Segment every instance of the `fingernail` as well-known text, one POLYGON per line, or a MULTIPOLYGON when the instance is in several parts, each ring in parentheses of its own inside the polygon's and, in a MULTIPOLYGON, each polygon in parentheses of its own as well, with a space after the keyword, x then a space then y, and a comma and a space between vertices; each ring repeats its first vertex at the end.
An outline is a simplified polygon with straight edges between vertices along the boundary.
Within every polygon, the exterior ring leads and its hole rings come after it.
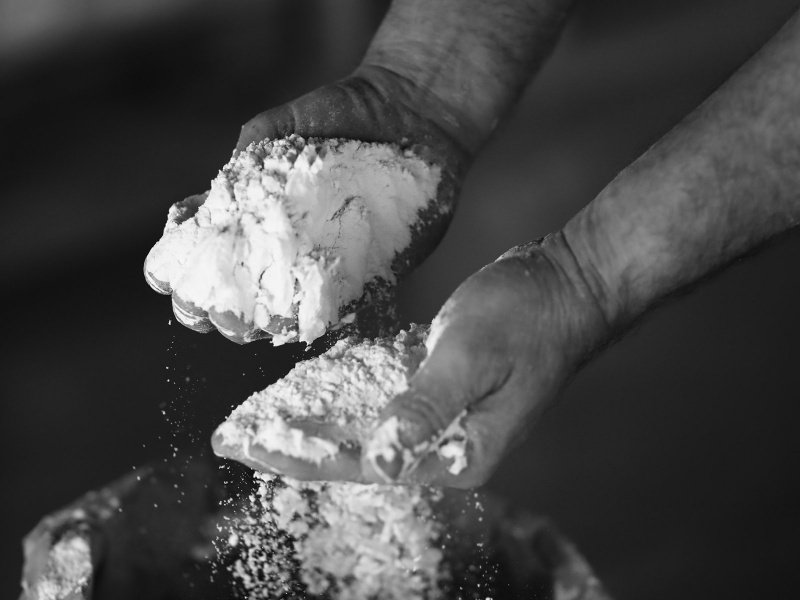
POLYGON ((187 312, 182 307, 177 304, 173 303, 173 308, 174 314, 178 321, 184 325, 189 326, 193 326, 202 320, 202 318, 187 312))
POLYGON ((144 273, 146 281, 151 288, 155 291, 161 294, 166 295, 170 294, 172 290, 169 284, 158 279, 149 271, 145 264, 144 273))
POLYGON ((180 304, 173 299, 173 313, 178 321, 185 326, 200 331, 211 331, 214 327, 205 316, 194 314, 190 312, 180 304))
POLYGON ((162 265, 160 244, 156 244, 149 252, 143 264, 143 270, 146 281, 150 287, 158 293, 168 295, 172 293, 172 289, 169 283, 160 279, 155 276, 154 272, 159 270, 162 265))
POLYGON ((387 483, 394 483, 399 479, 412 461, 409 451, 400 444, 399 435, 400 422, 397 417, 391 417, 383 423, 375 430, 366 446, 366 457, 376 474, 387 483))

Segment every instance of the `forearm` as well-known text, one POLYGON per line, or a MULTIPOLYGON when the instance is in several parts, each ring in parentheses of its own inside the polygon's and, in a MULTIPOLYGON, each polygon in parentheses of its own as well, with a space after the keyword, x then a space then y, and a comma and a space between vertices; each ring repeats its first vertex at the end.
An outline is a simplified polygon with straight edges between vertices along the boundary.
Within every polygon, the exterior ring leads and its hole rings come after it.
POLYGON ((567 224, 564 233, 608 319, 623 323, 633 319, 653 303, 718 268, 771 237, 800 223, 800 16, 798 12, 769 43, 689 117, 616 178, 593 202, 567 224))
POLYGON ((384 68, 406 79, 423 92, 415 107, 437 121, 470 152, 474 153, 489 136, 496 125, 518 97, 526 84, 553 46, 573 0, 499 0, 492 2, 481 0, 394 0, 363 61, 363 66, 384 68))

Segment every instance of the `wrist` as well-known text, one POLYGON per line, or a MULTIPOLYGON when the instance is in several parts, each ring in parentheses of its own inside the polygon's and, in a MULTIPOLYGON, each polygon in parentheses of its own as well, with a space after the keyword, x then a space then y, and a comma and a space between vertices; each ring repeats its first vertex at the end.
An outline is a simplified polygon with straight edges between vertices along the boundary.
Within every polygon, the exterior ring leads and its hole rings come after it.
MULTIPOLYGON (((539 240, 515 247, 503 254, 497 262, 514 261, 520 267, 518 277, 533 287, 548 291, 550 297, 546 304, 552 305, 554 313, 547 318, 557 322, 560 342, 554 350, 560 349, 563 354, 564 363, 574 369, 584 363, 607 344, 621 324, 615 303, 604 284, 590 266, 585 265, 564 232, 559 231, 539 240)), ((542 311, 543 306, 530 306, 532 311, 542 311)))
POLYGON ((591 291, 599 309, 603 314, 611 329, 615 330, 622 329, 635 319, 642 310, 636 308, 636 301, 625 288, 620 267, 622 262, 612 241, 600 234, 603 229, 594 222, 595 216, 590 205, 576 215, 565 225, 560 234, 574 261, 576 271, 580 272, 580 277, 591 291))
POLYGON ((363 59, 362 66, 383 69, 406 81, 413 90, 410 107, 421 106, 423 111, 433 111, 428 116, 435 120, 472 154, 476 153, 517 99, 533 74, 552 48, 574 0, 498 0, 488 3, 482 0, 395 0, 363 59))
POLYGON ((458 147, 458 152, 470 159, 474 157, 484 140, 475 133, 478 129, 468 115, 459 111, 431 91, 420 87, 414 80, 407 77, 391 66, 367 63, 366 60, 352 73, 352 77, 365 81, 376 89, 386 102, 399 107, 418 118, 420 123, 426 124, 421 130, 413 133, 429 134, 426 130, 432 127, 458 147))

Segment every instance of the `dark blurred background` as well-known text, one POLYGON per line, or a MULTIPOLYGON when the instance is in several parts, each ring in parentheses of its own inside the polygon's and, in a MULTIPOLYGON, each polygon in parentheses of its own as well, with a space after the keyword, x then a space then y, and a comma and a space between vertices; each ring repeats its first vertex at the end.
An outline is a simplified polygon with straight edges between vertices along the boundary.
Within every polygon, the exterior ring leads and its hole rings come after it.
MULTIPOLYGON (((151 292, 141 274, 142 259, 160 234, 169 204, 203 189, 229 157, 241 124, 258 112, 348 73, 356 64, 388 4, 374 0, 171 0, 0 0, 0 197, 6 212, 0 222, 0 271, 4 312, 0 416, 1 597, 15 598, 21 563, 20 539, 40 517, 141 464, 195 444, 204 445, 214 424, 247 396, 285 374, 304 351, 295 347, 272 348, 265 342, 238 348, 218 335, 199 336, 174 324, 168 299, 151 292)), ((489 487, 530 510, 550 515, 582 549, 617 599, 788 597, 798 585, 800 414, 798 236, 793 235, 728 270, 698 291, 662 309, 583 372, 529 438, 504 464, 489 487)), ((405 285, 402 295, 405 320, 428 321, 460 281, 509 247, 556 230, 634 158, 704 98, 776 31, 799 3, 789 0, 594 0, 577 9, 553 57, 471 171, 452 230, 436 254, 405 285)))

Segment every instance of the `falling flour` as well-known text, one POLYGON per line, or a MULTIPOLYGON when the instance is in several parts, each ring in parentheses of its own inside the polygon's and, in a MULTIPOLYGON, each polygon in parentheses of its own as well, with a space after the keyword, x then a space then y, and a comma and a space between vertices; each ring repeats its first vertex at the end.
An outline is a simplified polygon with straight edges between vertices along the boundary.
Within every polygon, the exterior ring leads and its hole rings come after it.
POLYGON ((363 485, 343 482, 301 482, 278 476, 255 474, 259 489, 250 496, 248 515, 231 522, 229 541, 235 548, 238 557, 231 569, 246 598, 271 598, 322 597, 340 600, 414 600, 442 597, 440 590, 450 575, 443 561, 441 523, 433 517, 436 494, 419 487, 363 485))
MULTIPOLYGON (((349 308, 361 299, 370 282, 394 283, 393 260, 408 248, 422 211, 434 205, 441 172, 412 153, 395 145, 332 139, 308 139, 292 136, 284 139, 255 143, 233 157, 214 180, 204 201, 178 203, 170 211, 163 236, 149 254, 144 268, 149 282, 158 292, 171 293, 205 311, 233 314, 251 327, 250 337, 260 330, 271 332, 274 345, 296 340, 311 342, 349 316, 349 308)), ((194 317, 176 310, 176 316, 189 325, 194 317)))
MULTIPOLYGON (((411 599, 440 597, 439 586, 446 574, 439 545, 440 525, 430 517, 433 492, 420 486, 366 485, 347 482, 300 482, 288 477, 258 474, 259 490, 251 499, 256 513, 236 523, 234 540, 242 551, 233 571, 251 598, 300 584, 302 593, 341 599, 411 599)), ((414 326, 392 338, 359 341, 353 338, 341 340, 322 356, 299 363, 286 377, 244 401, 217 430, 212 439, 216 453, 254 465, 262 464, 254 448, 278 452, 318 463, 335 456, 342 447, 361 447, 373 430, 382 410, 394 396, 408 389, 408 381, 426 356, 427 327, 414 326), (291 427, 293 420, 326 425, 326 437, 316 437, 291 427)), ((430 450, 460 469, 466 466, 466 442, 463 429, 458 424, 432 443, 430 450)))

